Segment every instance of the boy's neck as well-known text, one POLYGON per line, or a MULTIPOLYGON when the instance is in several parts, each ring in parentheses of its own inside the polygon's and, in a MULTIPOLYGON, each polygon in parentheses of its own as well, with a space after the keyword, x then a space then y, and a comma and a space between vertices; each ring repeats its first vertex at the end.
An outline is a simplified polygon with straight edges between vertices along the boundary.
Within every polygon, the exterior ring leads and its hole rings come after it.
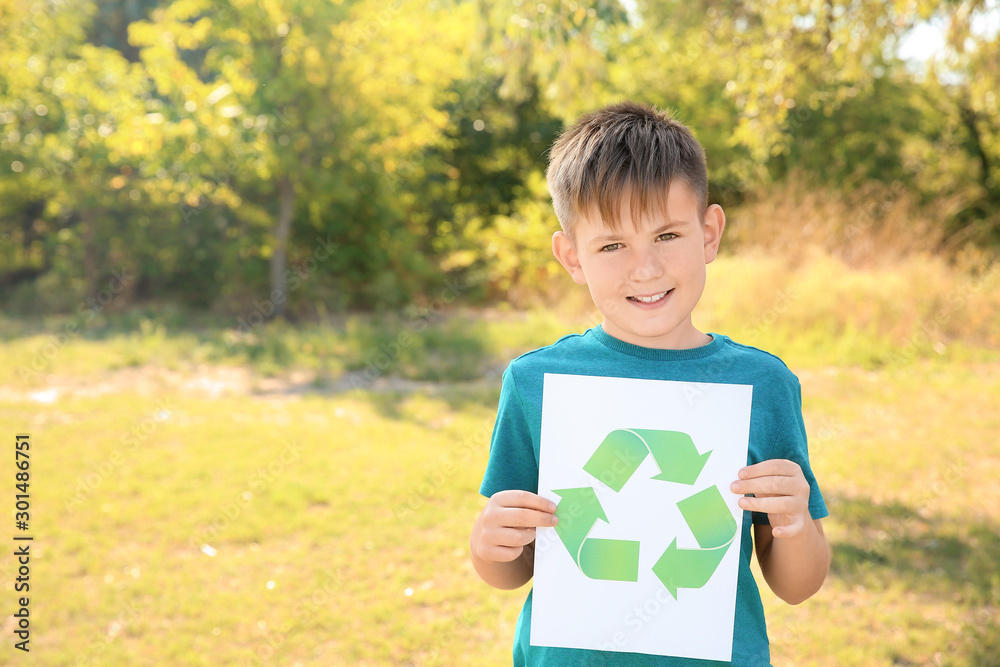
POLYGON ((681 331, 672 331, 669 336, 653 337, 646 337, 618 330, 612 323, 610 328, 606 319, 601 326, 606 334, 625 343, 649 349, 674 350, 684 350, 698 348, 709 344, 714 340, 711 336, 698 330, 692 325, 681 331))

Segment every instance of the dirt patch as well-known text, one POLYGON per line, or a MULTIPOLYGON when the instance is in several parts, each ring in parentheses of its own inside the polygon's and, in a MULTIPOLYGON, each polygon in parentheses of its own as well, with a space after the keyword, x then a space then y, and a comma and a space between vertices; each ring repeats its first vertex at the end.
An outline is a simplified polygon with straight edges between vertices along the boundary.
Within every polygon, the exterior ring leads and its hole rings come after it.
POLYGON ((154 366, 143 366, 103 371, 95 374, 72 376, 50 375, 45 386, 26 389, 14 386, 0 386, 0 401, 27 401, 45 404, 55 403, 62 397, 98 397, 109 394, 130 393, 140 395, 150 395, 170 391, 213 398, 224 395, 243 395, 252 393, 255 380, 250 370, 245 368, 202 365, 185 372, 154 366))
MULTIPOLYGON (((377 378, 360 386, 348 373, 331 380, 320 378, 313 371, 293 371, 278 377, 263 377, 255 375, 250 368, 237 366, 213 366, 202 364, 183 371, 150 365, 103 371, 87 375, 68 376, 50 375, 45 386, 29 388, 13 386, 0 386, 0 402, 32 402, 42 404, 55 404, 62 398, 75 397, 87 398, 126 393, 138 395, 154 395, 166 392, 175 392, 209 399, 224 396, 247 396, 265 399, 277 399, 305 394, 336 394, 360 389, 371 393, 429 391, 442 387, 440 383, 410 380, 391 376, 377 378)), ((462 386, 477 386, 484 382, 499 382, 500 369, 477 381, 457 383, 462 386)))

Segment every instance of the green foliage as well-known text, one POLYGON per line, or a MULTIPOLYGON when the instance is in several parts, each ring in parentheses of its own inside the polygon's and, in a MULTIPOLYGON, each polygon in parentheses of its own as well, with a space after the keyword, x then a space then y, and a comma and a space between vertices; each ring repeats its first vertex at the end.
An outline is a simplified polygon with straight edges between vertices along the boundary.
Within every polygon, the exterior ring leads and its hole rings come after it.
POLYGON ((565 122, 606 102, 629 96, 671 109, 694 130, 708 151, 712 198, 730 207, 758 199, 775 182, 804 180, 854 196, 874 182, 901 187, 937 219, 942 253, 1000 243, 1000 128, 997 118, 999 36, 986 30, 991 3, 874 2, 696 3, 672 0, 530 3, 407 2, 235 3, 212 0, 69 0, 60 4, 0 2, 0 274, 0 301, 19 312, 70 312, 103 293, 123 271, 133 277, 105 308, 165 299, 238 317, 277 293, 290 318, 351 309, 388 310, 426 302, 445 278, 463 281, 466 301, 521 301, 546 292, 554 271, 545 239, 556 228, 541 181, 547 150, 565 122), (922 68, 894 56, 904 33, 930 17, 948 27, 948 47, 922 68), (329 257, 315 261, 321 243, 337 245, 329 257))
POLYGON ((558 225, 550 204, 543 176, 534 171, 523 188, 523 198, 514 202, 509 213, 471 219, 466 222, 461 244, 448 259, 450 265, 466 267, 471 281, 483 283, 491 300, 506 300, 516 303, 526 303, 541 295, 552 295, 563 291, 564 271, 552 255, 551 238, 558 225))
MULTIPOLYGON (((269 378, 204 350, 226 342, 224 328, 166 309, 98 319, 78 337, 64 343, 53 358, 54 377, 35 386, 0 377, 10 423, 43 425, 48 455, 33 459, 32 526, 61 557, 48 562, 37 580, 37 598, 61 600, 47 615, 48 638, 35 663, 60 666, 84 659, 106 665, 239 663, 251 657, 309 665, 350 664, 493 665, 508 660, 515 622, 526 591, 499 592, 482 583, 468 564, 468 531, 483 502, 477 491, 495 415, 500 370, 510 357, 576 329, 576 323, 547 313, 464 313, 452 318, 416 313, 398 320, 355 317, 323 328, 261 325, 262 357, 286 358, 289 370, 311 359, 374 360, 408 331, 422 375, 462 380, 458 369, 434 366, 457 345, 465 364, 495 370, 487 382, 406 383, 391 369, 370 385, 312 383, 297 375, 269 378)), ((1000 513, 982 499, 995 493, 993 437, 1000 391, 996 353, 977 361, 935 352, 876 369, 834 363, 836 340, 827 334, 792 356, 770 339, 801 380, 811 460, 832 514, 823 523, 833 548, 833 568, 822 590, 809 603, 793 607, 778 601, 761 582, 774 663, 873 667, 904 663, 990 666, 996 654, 999 581, 995 567, 1000 513)), ((0 324, 0 370, 14 369, 62 322, 5 318, 0 324)), ((757 257, 709 278, 730 284, 770 286, 781 266, 757 257)), ((904 284, 918 274, 915 266, 899 276, 853 276, 855 293, 877 293, 879 283, 904 284)), ((899 318, 921 305, 922 286, 911 288, 899 318)), ((792 306, 792 318, 812 308, 812 292, 792 306)), ((766 308, 769 296, 764 287, 744 298, 766 308)), ((11 578, 9 559, 0 562, 0 577, 11 578)), ((993 300, 996 285, 989 282, 980 296, 993 300)), ((822 268, 809 286, 821 291, 822 268)))
POLYGON ((42 273, 55 270, 72 290, 84 282, 93 291, 124 260, 134 228, 122 230, 122 222, 136 210, 143 193, 130 184, 131 161, 152 148, 147 134, 138 130, 148 90, 141 68, 127 62, 118 52, 85 43, 83 31, 93 7, 83 2, 72 2, 57 12, 48 11, 41 3, 20 5, 0 26, 0 57, 5 63, 0 79, 0 116, 4 130, 0 135, 0 196, 4 201, 4 256, 6 267, 42 273))

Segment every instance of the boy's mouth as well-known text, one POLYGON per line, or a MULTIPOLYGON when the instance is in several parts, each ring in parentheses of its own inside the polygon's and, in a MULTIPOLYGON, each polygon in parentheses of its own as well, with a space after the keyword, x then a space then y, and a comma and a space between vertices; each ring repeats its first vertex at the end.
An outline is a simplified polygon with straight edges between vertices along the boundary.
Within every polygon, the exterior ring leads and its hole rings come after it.
POLYGON ((631 301, 650 304, 657 302, 666 297, 673 289, 647 296, 628 296, 627 299, 631 301))

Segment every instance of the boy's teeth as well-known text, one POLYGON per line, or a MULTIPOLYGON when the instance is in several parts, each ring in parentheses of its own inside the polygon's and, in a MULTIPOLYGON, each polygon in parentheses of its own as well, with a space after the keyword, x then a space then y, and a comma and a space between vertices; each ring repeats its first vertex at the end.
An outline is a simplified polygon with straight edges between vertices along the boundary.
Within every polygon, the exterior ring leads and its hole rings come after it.
POLYGON ((646 297, 634 296, 630 298, 641 302, 648 303, 652 303, 657 301, 663 298, 667 294, 669 290, 656 295, 646 297))

